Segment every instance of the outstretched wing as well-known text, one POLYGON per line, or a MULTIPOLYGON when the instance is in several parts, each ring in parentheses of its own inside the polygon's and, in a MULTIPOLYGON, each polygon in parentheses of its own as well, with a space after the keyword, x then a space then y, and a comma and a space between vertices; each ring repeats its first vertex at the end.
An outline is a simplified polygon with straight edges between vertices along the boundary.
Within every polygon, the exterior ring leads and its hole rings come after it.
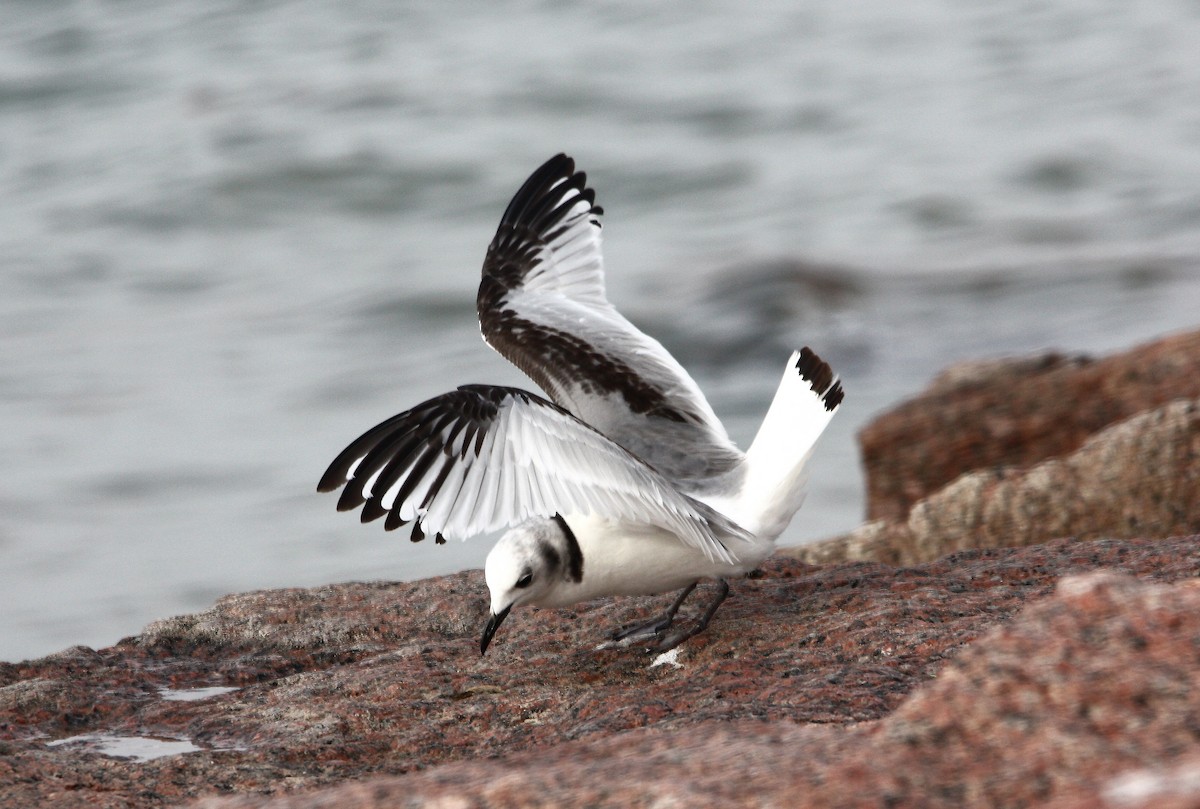
POLYGON ((742 458, 695 382, 663 346, 634 327, 606 300, 597 205, 584 173, 575 171, 574 160, 560 153, 535 171, 511 200, 486 255, 477 300, 482 335, 489 344, 534 380, 555 402, 675 480, 700 479, 726 472, 742 458))
POLYGON ((386 516, 385 527, 390 530, 412 522, 414 542, 428 534, 461 538, 502 528, 533 518, 575 513, 592 513, 660 526, 715 559, 732 559, 721 538, 748 538, 746 532, 713 509, 678 492, 660 473, 557 405, 520 389, 483 385, 467 385, 427 401, 372 428, 348 446, 332 463, 317 486, 320 492, 344 487, 337 508, 347 510, 361 506, 363 523, 386 516))

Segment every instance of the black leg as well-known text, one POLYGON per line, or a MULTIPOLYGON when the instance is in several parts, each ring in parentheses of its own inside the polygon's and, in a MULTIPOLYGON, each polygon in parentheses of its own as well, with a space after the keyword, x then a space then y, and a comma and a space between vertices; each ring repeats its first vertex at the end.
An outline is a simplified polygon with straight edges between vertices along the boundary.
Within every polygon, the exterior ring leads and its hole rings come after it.
POLYGON ((719 591, 698 622, 689 629, 678 629, 662 638, 658 644, 654 647, 656 651, 665 652, 676 647, 688 639, 705 630, 716 611, 726 598, 730 589, 728 583, 723 579, 718 579, 719 591))
POLYGON ((686 599, 695 588, 699 582, 693 582, 682 590, 675 600, 662 615, 647 623, 628 627, 618 631, 612 636, 613 640, 621 640, 640 635, 655 636, 670 627, 678 611, 686 599))

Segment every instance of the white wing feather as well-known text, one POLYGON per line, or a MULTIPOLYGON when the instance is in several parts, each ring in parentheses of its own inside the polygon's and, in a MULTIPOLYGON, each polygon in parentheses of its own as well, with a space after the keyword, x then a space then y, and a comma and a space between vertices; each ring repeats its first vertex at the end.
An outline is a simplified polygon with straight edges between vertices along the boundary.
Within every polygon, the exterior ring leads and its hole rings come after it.
POLYGON ((537 517, 597 513, 609 518, 659 526, 713 559, 732 561, 723 539, 748 537, 742 529, 707 506, 680 493, 660 473, 557 405, 518 389, 472 385, 432 399, 375 427, 349 446, 330 467, 319 488, 329 490, 345 486, 338 508, 345 510, 361 505, 363 522, 387 515, 389 529, 414 520, 419 527, 416 536, 427 534, 463 538, 500 529, 537 517))

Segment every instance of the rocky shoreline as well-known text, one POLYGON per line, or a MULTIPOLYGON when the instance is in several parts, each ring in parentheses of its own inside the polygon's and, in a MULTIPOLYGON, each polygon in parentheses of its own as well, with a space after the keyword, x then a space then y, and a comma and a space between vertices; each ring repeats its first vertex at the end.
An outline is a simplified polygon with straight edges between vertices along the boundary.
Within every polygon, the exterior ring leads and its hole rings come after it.
POLYGON ((34 661, 0 664, 0 806, 112 807, 645 806, 1199 806, 1200 693, 1200 331, 1099 360, 1027 358, 951 370, 918 399, 884 415, 862 435, 872 492, 904 492, 871 506, 876 520, 850 535, 776 556, 734 588, 713 626, 664 661, 638 648, 596 649, 612 629, 654 614, 663 599, 623 599, 513 615, 485 659, 476 650, 486 609, 485 588, 477 571, 410 583, 358 583, 231 595, 203 613, 159 621, 108 649, 77 647, 34 661), (1080 426, 1063 422, 1071 412, 1103 415, 1080 426))

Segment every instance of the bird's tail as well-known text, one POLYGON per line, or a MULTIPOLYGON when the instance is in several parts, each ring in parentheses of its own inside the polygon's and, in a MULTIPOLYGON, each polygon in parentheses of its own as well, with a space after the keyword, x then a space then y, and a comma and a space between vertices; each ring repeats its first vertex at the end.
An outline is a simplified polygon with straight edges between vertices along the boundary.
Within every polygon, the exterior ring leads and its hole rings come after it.
POLYGON ((829 365, 807 347, 792 354, 774 398, 744 461, 744 478, 737 510, 742 517, 742 524, 762 539, 774 539, 782 532, 802 503, 807 476, 805 468, 818 439, 841 404, 844 394, 839 380, 829 365))

